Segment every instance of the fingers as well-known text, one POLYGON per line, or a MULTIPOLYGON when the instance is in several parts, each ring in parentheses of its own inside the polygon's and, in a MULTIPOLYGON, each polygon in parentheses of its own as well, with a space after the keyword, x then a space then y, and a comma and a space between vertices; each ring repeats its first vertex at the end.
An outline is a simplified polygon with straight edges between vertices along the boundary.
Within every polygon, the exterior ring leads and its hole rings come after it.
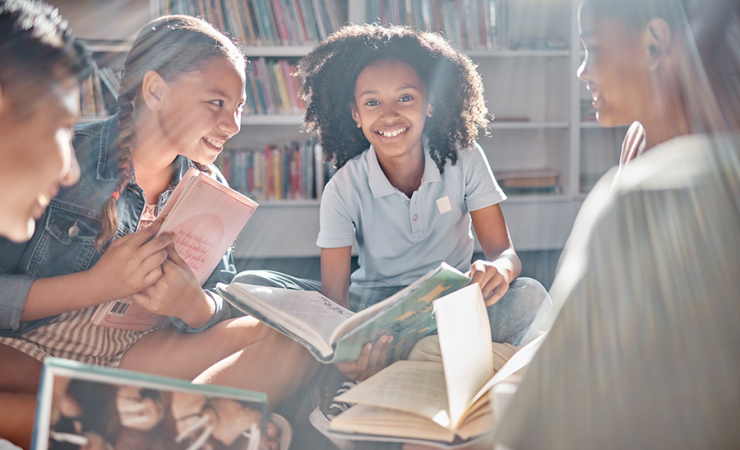
POLYGON ((493 288, 490 294, 486 298, 484 295, 486 307, 490 306, 494 304, 499 301, 508 290, 509 284, 504 281, 493 288))
POLYGON ((140 246, 147 242, 158 232, 161 227, 164 218, 158 218, 148 226, 133 233, 129 235, 124 238, 128 238, 130 244, 140 246))
POLYGON ((189 267, 187 264, 180 256, 177 252, 173 242, 166 247, 168 255, 168 260, 172 262, 181 267, 189 267))
POLYGON ((388 350, 393 338, 392 336, 381 336, 376 342, 371 351, 369 357, 367 372, 369 373, 364 374, 366 378, 381 370, 385 365, 388 350))

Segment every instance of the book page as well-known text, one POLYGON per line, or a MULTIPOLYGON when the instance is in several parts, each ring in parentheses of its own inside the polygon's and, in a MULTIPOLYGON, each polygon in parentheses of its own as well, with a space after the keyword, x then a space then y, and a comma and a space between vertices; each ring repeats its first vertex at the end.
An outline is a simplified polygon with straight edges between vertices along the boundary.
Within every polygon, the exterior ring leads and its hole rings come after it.
POLYGON ((425 417, 446 428, 450 426, 443 368, 440 363, 421 361, 398 361, 345 393, 337 397, 338 401, 374 406, 403 411, 425 417))
POLYGON ((353 361, 358 358, 362 349, 367 342, 373 342, 381 336, 388 335, 394 338, 388 351, 387 363, 391 363, 407 356, 416 342, 436 329, 436 323, 434 319, 432 300, 469 284, 470 279, 444 262, 438 268, 428 273, 405 289, 360 313, 362 320, 353 318, 350 324, 356 327, 348 331, 350 321, 336 331, 333 337, 337 343, 334 362, 353 361))
POLYGON ((528 344, 523 347, 512 356, 507 362, 480 390, 472 400, 474 402, 486 394, 497 384, 505 380, 511 376, 518 373, 529 364, 544 340, 547 333, 543 333, 528 344))
POLYGON ((240 283, 233 283, 226 287, 226 291, 248 306, 248 309, 254 309, 268 319, 280 324, 298 334, 311 343, 325 356, 329 356, 333 351, 331 346, 330 337, 335 328, 355 314, 317 292, 292 290, 251 285, 240 283))
POLYGON ((457 427, 472 399, 493 375, 494 371, 490 325, 486 308, 479 285, 475 283, 434 301, 435 314, 437 322, 441 355, 446 380, 450 416, 453 427, 457 427))
POLYGON ((363 405, 357 405, 352 407, 332 420, 330 430, 397 437, 402 438, 412 438, 452 442, 456 434, 422 417, 405 412, 363 405))

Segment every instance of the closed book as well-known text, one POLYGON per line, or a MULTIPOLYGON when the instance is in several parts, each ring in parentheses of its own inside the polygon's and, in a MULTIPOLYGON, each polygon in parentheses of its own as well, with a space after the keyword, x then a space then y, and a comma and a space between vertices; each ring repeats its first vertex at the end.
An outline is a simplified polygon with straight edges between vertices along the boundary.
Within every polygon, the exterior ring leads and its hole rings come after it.
MULTIPOLYGON (((164 233, 172 233, 175 249, 180 257, 187 263, 200 285, 204 284, 254 212, 258 204, 196 169, 191 168, 177 186, 160 213, 166 217, 157 235, 164 233)), ((129 298, 103 303, 97 309, 91 320, 95 324, 108 327, 142 331, 148 330, 165 322, 166 317, 151 313, 129 298)))
POLYGON ((261 436, 265 436, 268 413, 267 395, 263 393, 209 384, 195 384, 185 380, 86 364, 70 360, 50 357, 45 359, 40 382, 31 450, 61 449, 148 449, 225 448, 258 449, 261 436))

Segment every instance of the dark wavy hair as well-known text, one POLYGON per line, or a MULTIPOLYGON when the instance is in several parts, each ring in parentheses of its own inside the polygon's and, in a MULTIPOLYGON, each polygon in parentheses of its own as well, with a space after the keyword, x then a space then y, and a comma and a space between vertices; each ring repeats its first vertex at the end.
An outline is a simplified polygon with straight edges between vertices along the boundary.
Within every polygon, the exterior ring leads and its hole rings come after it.
POLYGON ((355 101, 354 93, 356 81, 363 69, 377 62, 392 59, 402 61, 413 67, 426 86, 427 98, 434 106, 434 115, 426 120, 423 133, 429 138, 429 151, 441 174, 448 158, 453 166, 457 160, 457 144, 466 149, 478 135, 478 127, 485 127, 493 117, 488 114, 483 95, 483 85, 474 65, 468 57, 453 49, 447 41, 438 34, 419 31, 407 27, 367 24, 347 26, 332 34, 299 62, 298 73, 304 79, 301 95, 308 105, 304 120, 304 130, 318 132, 327 159, 334 160, 336 168, 340 168, 348 161, 368 148, 369 142, 353 120, 350 107, 355 101))
POLYGON ((65 20, 60 16, 57 9, 43 2, 34 0, 0 0, 0 84, 3 89, 3 94, 9 96, 13 102, 16 114, 31 111, 34 104, 59 83, 71 78, 82 79, 90 74, 93 68, 92 56, 85 46, 75 39, 65 20))

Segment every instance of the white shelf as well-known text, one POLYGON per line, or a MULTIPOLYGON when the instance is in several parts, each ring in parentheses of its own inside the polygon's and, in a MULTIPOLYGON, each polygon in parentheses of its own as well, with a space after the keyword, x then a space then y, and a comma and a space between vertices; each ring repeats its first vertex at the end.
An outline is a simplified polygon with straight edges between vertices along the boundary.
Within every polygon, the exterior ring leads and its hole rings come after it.
POLYGON ((493 51, 479 50, 463 50, 462 52, 472 58, 487 58, 510 57, 566 57, 570 56, 570 50, 497 50, 493 51))
POLYGON ((568 202, 572 201, 572 197, 570 195, 562 194, 519 194, 517 195, 508 195, 505 201, 511 204, 541 203, 549 203, 568 202))
POLYGON ((307 45, 303 46, 243 46, 244 53, 248 57, 301 57, 306 55, 316 46, 312 45, 307 45))
POLYGON ((303 122, 303 115, 242 115, 242 125, 301 125, 303 122))
POLYGON ((535 121, 501 121, 499 122, 495 121, 488 125, 488 129, 535 129, 556 128, 565 129, 569 127, 568 122, 535 121))
POLYGON ((320 204, 319 200, 315 199, 310 199, 308 200, 269 200, 257 201, 257 202, 261 208, 318 208, 320 204))

